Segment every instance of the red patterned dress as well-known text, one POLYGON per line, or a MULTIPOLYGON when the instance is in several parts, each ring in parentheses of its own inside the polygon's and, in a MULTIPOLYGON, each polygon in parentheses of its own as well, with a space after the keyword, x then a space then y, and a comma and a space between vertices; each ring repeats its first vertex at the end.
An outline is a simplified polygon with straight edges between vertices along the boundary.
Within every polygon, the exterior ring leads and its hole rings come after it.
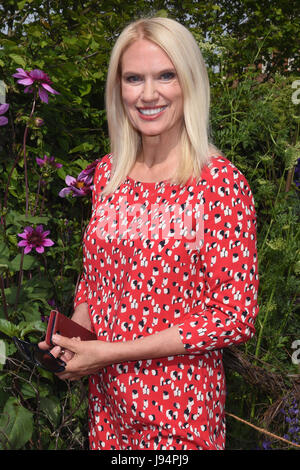
POLYGON ((111 170, 111 155, 106 155, 98 164, 95 170, 92 215, 84 237, 83 273, 75 299, 75 307, 82 302, 87 302, 92 325, 100 340, 109 342, 132 340, 158 332, 174 325, 179 325, 181 339, 188 354, 157 359, 126 362, 109 366, 89 378, 89 429, 90 449, 105 450, 208 450, 221 450, 225 448, 225 380, 222 362, 222 348, 249 340, 255 333, 254 322, 258 312, 257 299, 258 280, 256 242, 256 218, 253 198, 247 180, 234 165, 222 156, 214 156, 203 170, 199 181, 190 180, 184 187, 166 182, 146 183, 127 178, 112 195, 102 196, 101 191, 107 183, 111 170))

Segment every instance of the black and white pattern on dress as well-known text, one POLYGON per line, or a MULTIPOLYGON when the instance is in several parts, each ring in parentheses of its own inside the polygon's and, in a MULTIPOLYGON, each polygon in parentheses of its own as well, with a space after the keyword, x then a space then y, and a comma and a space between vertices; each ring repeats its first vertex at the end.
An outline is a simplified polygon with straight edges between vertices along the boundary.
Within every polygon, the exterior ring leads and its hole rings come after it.
POLYGON ((160 450, 225 449, 225 381, 222 363, 222 348, 249 340, 255 333, 254 322, 258 312, 257 297, 258 282, 256 242, 256 218, 253 198, 247 181, 238 169, 223 156, 214 156, 204 169, 198 182, 190 180, 184 187, 166 182, 142 183, 129 178, 111 195, 103 197, 101 191, 111 174, 111 155, 106 155, 98 164, 95 172, 92 216, 84 237, 84 269, 75 300, 75 306, 82 302, 87 302, 92 323, 99 339, 103 341, 126 341, 153 334, 176 324, 180 326, 180 336, 188 354, 172 357, 115 364, 90 377, 89 398, 90 449, 155 449, 160 450))

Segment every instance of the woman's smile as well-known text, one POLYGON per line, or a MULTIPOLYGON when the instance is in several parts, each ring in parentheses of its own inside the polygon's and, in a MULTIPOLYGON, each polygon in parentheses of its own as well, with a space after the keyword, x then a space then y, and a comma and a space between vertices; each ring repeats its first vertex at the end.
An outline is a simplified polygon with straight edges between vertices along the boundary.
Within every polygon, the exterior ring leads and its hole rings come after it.
POLYGON ((155 119, 160 116, 167 107, 167 105, 164 106, 156 107, 145 108, 147 107, 141 108, 137 108, 140 114, 142 119, 149 120, 155 119))

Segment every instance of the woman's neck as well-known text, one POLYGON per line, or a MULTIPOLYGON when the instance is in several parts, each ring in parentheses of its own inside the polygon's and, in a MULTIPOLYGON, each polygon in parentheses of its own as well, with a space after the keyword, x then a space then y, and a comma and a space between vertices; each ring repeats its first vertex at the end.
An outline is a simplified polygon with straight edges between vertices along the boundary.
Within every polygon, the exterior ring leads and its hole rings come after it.
POLYGON ((142 138, 142 146, 140 154, 139 154, 130 174, 132 178, 142 181, 159 181, 171 178, 176 170, 180 158, 181 148, 179 142, 163 142, 160 136, 147 136, 142 138))

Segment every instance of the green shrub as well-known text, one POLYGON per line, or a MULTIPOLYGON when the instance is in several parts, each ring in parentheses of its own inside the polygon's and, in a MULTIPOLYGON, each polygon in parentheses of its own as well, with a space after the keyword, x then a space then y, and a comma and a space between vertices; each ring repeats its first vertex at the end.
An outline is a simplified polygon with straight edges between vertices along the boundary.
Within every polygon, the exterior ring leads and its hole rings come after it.
MULTIPOLYGON (((22 10, 27 2, 19 2, 19 18, 14 32, 2 33, 0 52, 0 77, 6 85, 6 98, 9 108, 2 116, 9 120, 0 127, 1 220, 0 239, 0 344, 7 357, 5 364, 0 361, 0 449, 87 449, 87 382, 67 384, 46 371, 32 369, 21 361, 11 339, 14 335, 36 342, 45 335, 47 317, 53 305, 69 316, 72 312, 74 291, 81 271, 81 239, 90 213, 91 203, 89 193, 84 197, 59 197, 67 175, 76 178, 85 168, 109 150, 104 108, 104 88, 109 51, 115 35, 131 17, 130 6, 121 13, 117 6, 94 15, 88 9, 85 14, 75 8, 49 16, 49 21, 35 16, 33 21, 22 22, 22 10), (24 87, 13 77, 18 67, 27 70, 41 69, 49 75, 59 95, 49 94, 49 103, 45 103, 34 93, 24 94, 24 87), (41 224, 54 244, 40 253, 33 248, 26 254, 18 244, 23 238, 19 236, 29 226, 35 228, 41 224)), ((220 35, 218 44, 223 44, 217 59, 222 65, 220 73, 210 72, 212 87, 212 135, 217 146, 246 176, 253 191, 257 209, 260 284, 259 295, 260 310, 256 337, 240 349, 262 373, 261 382, 253 383, 233 369, 227 369, 227 409, 238 416, 261 426, 268 425, 275 432, 299 443, 300 439, 287 424, 286 417, 293 407, 294 377, 299 376, 299 365, 292 361, 292 343, 300 339, 299 290, 300 254, 299 241, 299 189, 294 173, 299 157, 299 106, 292 101, 293 84, 298 77, 277 73, 266 77, 250 68, 237 78, 225 70, 229 47, 220 35), (278 375, 283 384, 278 390, 266 390, 263 383, 263 372, 278 375)), ((228 418, 227 448, 253 449, 267 445, 264 436, 246 425, 228 418)), ((214 65, 214 44, 206 46, 205 52, 208 64, 214 65)), ((203 43, 203 33, 195 28, 194 35, 203 43)), ((288 445, 268 442, 274 448, 288 445)))

